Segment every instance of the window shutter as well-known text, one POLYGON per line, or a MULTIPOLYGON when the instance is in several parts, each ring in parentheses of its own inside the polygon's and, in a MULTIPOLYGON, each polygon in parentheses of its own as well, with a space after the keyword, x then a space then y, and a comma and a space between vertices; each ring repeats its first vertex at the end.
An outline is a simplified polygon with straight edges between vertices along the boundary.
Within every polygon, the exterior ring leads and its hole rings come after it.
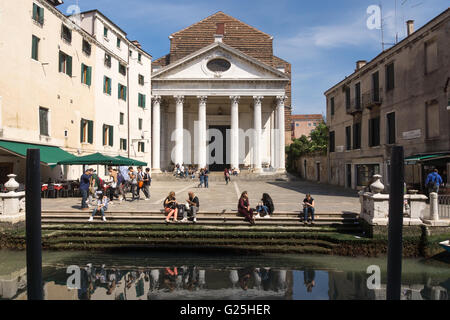
POLYGON ((84 128, 85 120, 82 119, 81 122, 80 140, 81 143, 85 142, 84 141, 84 128))
POLYGON ((113 147, 114 143, 114 128, 113 126, 109 126, 109 146, 113 147))
POLYGON ((85 66, 82 62, 81 67, 81 83, 85 83, 84 74, 85 66))
POLYGON ((119 82, 118 87, 118 97, 120 100, 121 96, 121 85, 119 82))
POLYGON ((72 76, 72 58, 71 56, 67 56, 67 76, 68 74, 71 78, 72 76))
POLYGON ((44 22, 44 9, 39 7, 38 9, 39 15, 39 21, 42 25, 44 22))
POLYGON ((61 51, 59 53, 59 72, 62 72, 63 68, 62 69, 63 61, 63 55, 61 51))
POLYGON ((38 60, 38 54, 37 56, 38 48, 38 38, 33 35, 32 38, 32 59, 38 60))
POLYGON ((126 102, 127 98, 127 88, 128 87, 124 86, 124 99, 126 102))
POLYGON ((104 76, 103 91, 105 93, 107 93, 107 78, 108 77, 104 76))
POLYGON ((111 95, 112 87, 112 79, 108 79, 107 90, 108 94, 111 95))
POLYGON ((145 143, 142 143, 141 148, 141 152, 145 153, 145 143))
POLYGON ((92 68, 93 67, 88 67, 87 70, 87 85, 90 86, 91 86, 92 69, 92 68))
POLYGON ((88 143, 92 144, 93 142, 93 121, 88 121, 88 143))
POLYGON ((142 99, 143 97, 143 108, 146 108, 146 95, 143 95, 142 99))
POLYGON ((103 146, 107 145, 106 144, 106 132, 107 126, 105 125, 103 125, 102 136, 103 142, 103 146))
POLYGON ((33 19, 37 21, 38 12, 38 8, 36 4, 33 3, 33 19))

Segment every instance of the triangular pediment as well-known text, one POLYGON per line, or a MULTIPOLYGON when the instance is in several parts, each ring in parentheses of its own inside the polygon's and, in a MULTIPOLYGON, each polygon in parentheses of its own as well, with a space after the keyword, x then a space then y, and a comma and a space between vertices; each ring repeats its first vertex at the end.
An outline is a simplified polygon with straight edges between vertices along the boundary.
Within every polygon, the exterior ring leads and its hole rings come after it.
POLYGON ((163 68, 153 72, 152 81, 165 80, 226 80, 246 80, 289 81, 289 77, 283 72, 265 64, 258 60, 247 55, 236 49, 221 42, 216 42, 198 51, 163 68), (208 64, 212 61, 217 59, 228 61, 230 65, 228 70, 221 72, 212 71, 208 64))

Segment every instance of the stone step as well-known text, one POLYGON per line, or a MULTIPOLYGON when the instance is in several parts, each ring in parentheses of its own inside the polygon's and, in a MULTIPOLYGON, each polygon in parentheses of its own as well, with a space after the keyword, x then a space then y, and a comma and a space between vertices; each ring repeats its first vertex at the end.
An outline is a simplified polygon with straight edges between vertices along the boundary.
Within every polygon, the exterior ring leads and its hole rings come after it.
MULTIPOLYGON (((134 220, 119 218, 121 219, 107 218, 108 222, 104 222, 97 216, 91 224, 111 224, 120 225, 118 224, 127 225, 158 225, 165 224, 164 218, 154 219, 144 219, 134 220)), ((213 220, 199 220, 196 225, 205 226, 245 226, 250 224, 242 219, 238 220, 232 220, 217 219, 213 220)), ((58 217, 56 218, 45 218, 41 221, 43 225, 60 224, 89 224, 87 217, 77 218, 62 218, 58 217)), ((300 226, 304 224, 299 221, 269 221, 272 219, 265 219, 263 220, 257 220, 255 224, 263 226, 300 226)), ((359 227, 359 223, 356 221, 329 221, 317 220, 314 225, 320 226, 343 225, 353 225, 359 227)), ((182 223, 172 223, 170 224, 182 225, 182 223)), ((185 224, 193 224, 189 222, 185 224)))

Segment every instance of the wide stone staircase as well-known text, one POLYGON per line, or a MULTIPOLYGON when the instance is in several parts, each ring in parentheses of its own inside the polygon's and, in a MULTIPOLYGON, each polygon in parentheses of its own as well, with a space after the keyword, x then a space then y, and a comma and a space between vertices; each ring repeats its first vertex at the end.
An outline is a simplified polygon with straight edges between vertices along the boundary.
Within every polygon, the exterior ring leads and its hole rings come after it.
MULTIPOLYGON (((231 181, 289 181, 298 180, 298 178, 288 173, 278 173, 269 171, 256 174, 249 171, 243 171, 237 176, 231 176, 231 181)), ((173 173, 162 173, 158 174, 152 174, 152 181, 183 181, 181 180, 191 181, 191 177, 184 178, 180 178, 173 175, 173 173)), ((220 182, 224 181, 224 176, 223 172, 211 172, 209 175, 209 182, 220 182)), ((199 181, 197 174, 192 181, 199 181)))

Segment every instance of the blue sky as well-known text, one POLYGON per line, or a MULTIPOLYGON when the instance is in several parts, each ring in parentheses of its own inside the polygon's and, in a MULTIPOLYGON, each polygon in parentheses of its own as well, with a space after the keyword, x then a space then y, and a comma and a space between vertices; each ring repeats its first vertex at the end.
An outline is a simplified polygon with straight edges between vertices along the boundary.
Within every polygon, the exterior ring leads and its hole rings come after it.
POLYGON ((416 30, 449 7, 448 0, 397 0, 397 12, 395 8, 395 0, 321 0, 310 1, 296 0, 226 0, 193 0, 189 1, 173 0, 168 1, 160 0, 65 0, 65 4, 59 8, 65 13, 69 6, 78 4, 82 11, 98 9, 128 33, 129 39, 140 41, 146 51, 150 52, 155 59, 167 54, 170 50, 169 35, 194 23, 218 11, 222 11, 274 36, 274 54, 292 63, 293 97, 293 114, 325 113, 326 109, 325 91, 353 72, 357 60, 371 60, 381 52, 381 30, 369 30, 366 24, 368 18, 367 7, 382 3, 385 39, 387 43, 394 43, 397 34, 400 41, 406 34, 406 21, 410 19, 415 20, 416 30))

